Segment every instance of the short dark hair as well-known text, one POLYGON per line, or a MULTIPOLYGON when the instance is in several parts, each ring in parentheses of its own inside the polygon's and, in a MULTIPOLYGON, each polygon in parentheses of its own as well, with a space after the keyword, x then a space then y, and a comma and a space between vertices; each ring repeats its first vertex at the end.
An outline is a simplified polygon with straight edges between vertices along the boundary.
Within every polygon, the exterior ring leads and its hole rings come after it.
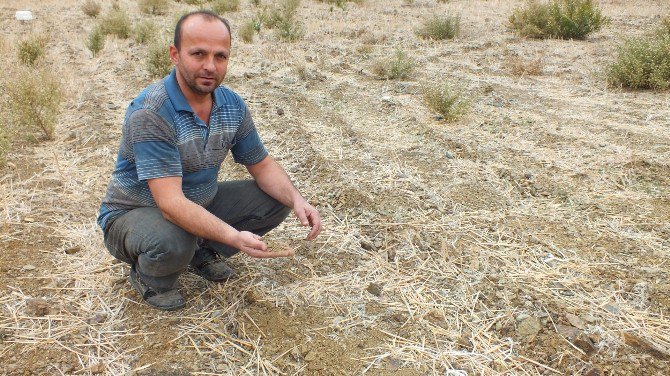
POLYGON ((213 21, 218 20, 222 22, 226 27, 230 37, 232 44, 232 37, 230 25, 227 20, 216 13, 212 11, 208 10, 199 10, 197 11, 190 12, 182 16, 177 23, 175 29, 174 34, 174 38, 173 43, 177 50, 180 50, 181 36, 182 30, 181 30, 183 22, 192 16, 200 16, 208 21, 213 21))

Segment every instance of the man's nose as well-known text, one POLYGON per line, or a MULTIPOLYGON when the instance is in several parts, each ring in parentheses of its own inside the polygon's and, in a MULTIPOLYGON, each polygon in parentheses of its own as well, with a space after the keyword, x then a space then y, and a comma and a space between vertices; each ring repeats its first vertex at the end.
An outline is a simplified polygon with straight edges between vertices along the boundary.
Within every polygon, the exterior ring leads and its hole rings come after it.
POLYGON ((213 57, 209 57, 205 60, 204 65, 204 69, 208 71, 213 71, 217 68, 215 68, 214 59, 213 57))

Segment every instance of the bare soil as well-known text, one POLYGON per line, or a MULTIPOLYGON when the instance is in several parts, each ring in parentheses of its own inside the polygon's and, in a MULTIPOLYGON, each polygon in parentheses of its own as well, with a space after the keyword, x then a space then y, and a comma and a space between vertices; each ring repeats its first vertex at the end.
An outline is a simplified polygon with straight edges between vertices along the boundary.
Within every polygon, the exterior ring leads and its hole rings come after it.
MULTIPOLYGON (((186 273, 180 281, 188 306, 178 312, 160 312, 146 306, 127 282, 128 266, 114 261, 105 249, 95 219, 115 160, 125 106, 150 81, 145 66, 147 46, 108 36, 104 50, 94 59, 84 43, 97 21, 82 14, 79 0, 4 0, 0 6, 0 88, 11 81, 18 64, 15 44, 31 32, 48 35, 47 55, 39 64, 58 74, 66 94, 54 140, 32 143, 19 136, 0 171, 0 375, 104 374, 175 375, 252 374, 352 375, 663 375, 670 374, 669 268, 670 254, 670 94, 666 92, 629 92, 606 87, 603 74, 621 39, 651 31, 670 10, 666 0, 600 1, 611 23, 584 41, 529 40, 516 37, 506 27, 508 15, 522 1, 435 1, 367 0, 341 8, 310 0, 303 0, 298 12, 306 30, 305 39, 294 43, 277 42, 272 30, 263 29, 252 43, 244 43, 235 31, 258 10, 243 0, 239 11, 226 14, 233 26, 234 53, 225 83, 245 97, 268 149, 283 165, 302 192, 321 210, 327 229, 315 242, 301 240, 306 235, 293 218, 265 237, 272 246, 295 248, 295 258, 266 261, 237 256, 230 261, 241 277, 218 285, 186 273), (422 103, 422 89, 445 82, 462 86, 472 105, 467 115, 453 124, 442 121, 422 103), (413 31, 434 14, 461 14, 462 34, 453 41, 420 40, 413 31), (377 80, 371 69, 375 61, 393 56, 400 47, 417 63, 409 79, 398 81, 377 80), (27 23, 14 20, 15 10, 31 9, 37 18, 27 23)), ((169 31, 177 14, 197 7, 173 2, 168 16, 141 15, 135 1, 120 0, 134 22, 147 18, 169 31)), ((244 170, 227 160, 221 179, 245 178, 244 170)))

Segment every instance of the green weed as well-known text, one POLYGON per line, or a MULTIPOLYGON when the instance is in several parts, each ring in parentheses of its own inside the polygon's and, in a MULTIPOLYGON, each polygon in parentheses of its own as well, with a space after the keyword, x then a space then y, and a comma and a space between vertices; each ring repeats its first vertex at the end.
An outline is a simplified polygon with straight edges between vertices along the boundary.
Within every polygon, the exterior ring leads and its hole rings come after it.
POLYGON ((452 39, 458 35, 460 31, 460 16, 450 16, 444 17, 434 16, 434 17, 423 22, 423 26, 416 32, 419 37, 426 39, 441 40, 452 39))
POLYGON ((153 15, 164 15, 168 13, 170 6, 170 2, 167 0, 139 0, 138 5, 142 13, 153 15))
POLYGON ((451 84, 447 83, 439 87, 427 87, 424 91, 424 99, 425 103, 428 108, 444 117, 445 120, 452 121, 457 119, 467 112, 470 101, 464 94, 462 89, 456 88, 451 84))
POLYGON ((588 34, 599 30, 609 21, 601 12, 593 0, 552 0, 548 2, 541 2, 537 0, 529 0, 525 7, 515 9, 509 19, 512 28, 519 36, 534 38, 581 39, 585 39, 588 34))
POLYGON ((101 31, 100 27, 96 26, 89 34, 87 40, 86 46, 92 53, 94 58, 104 47, 105 41, 105 34, 101 31))
POLYGON ((218 14, 222 14, 228 12, 235 12, 239 10, 240 0, 215 0, 212 4, 212 10, 218 14))
POLYGON ((45 55, 45 49, 47 41, 45 37, 40 35, 29 36, 28 39, 26 39, 19 42, 18 47, 18 59, 24 64, 32 66, 36 63, 38 59, 39 59, 45 55))
POLYGON ((404 79, 409 77, 414 69, 415 63, 412 59, 409 58, 405 52, 397 48, 394 58, 390 59, 382 60, 375 62, 372 68, 373 73, 383 79, 404 79))
POLYGON ((6 89, 8 97, 8 104, 11 109, 10 115, 13 126, 21 129, 23 134, 37 138, 36 134, 41 134, 47 139, 53 139, 59 108, 63 98, 63 94, 60 87, 59 78, 45 69, 31 69, 18 73, 13 81, 9 82, 6 89))
POLYGON ((107 35, 114 35, 121 39, 125 39, 130 37, 132 28, 131 27, 131 22, 129 16, 121 9, 113 9, 102 19, 100 24, 102 32, 107 35))
POLYGON ((243 41, 247 43, 251 43, 253 42, 253 38, 256 31, 256 25, 255 21, 252 19, 247 21, 246 21, 241 28, 239 32, 239 34, 243 41))
POLYGON ((170 41, 153 41, 148 48, 148 54, 146 64, 149 75, 153 78, 161 78, 169 74, 173 67, 173 64, 169 55, 169 51, 170 41))
POLYGON ((144 20, 137 24, 134 29, 134 40, 139 43, 144 44, 148 42, 152 39, 155 34, 156 30, 156 25, 152 21, 148 20, 144 20))
POLYGON ((642 89, 665 90, 670 88, 670 31, 663 24, 657 32, 624 41, 619 47, 616 60, 606 67, 606 79, 610 86, 634 89, 642 89))

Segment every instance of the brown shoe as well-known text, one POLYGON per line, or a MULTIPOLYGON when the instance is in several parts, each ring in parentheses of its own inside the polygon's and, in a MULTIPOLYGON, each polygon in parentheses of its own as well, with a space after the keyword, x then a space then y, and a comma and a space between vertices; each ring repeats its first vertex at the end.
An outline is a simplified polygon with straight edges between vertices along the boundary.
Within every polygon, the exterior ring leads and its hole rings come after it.
POLYGON ((198 275, 207 280, 217 282, 226 281, 235 275, 235 271, 227 265, 223 257, 217 252, 208 248, 199 248, 196 252, 190 264, 191 270, 194 274, 198 275))
POLYGON ((163 290, 157 289, 147 285, 141 278, 140 274, 137 271, 135 265, 132 265, 129 277, 130 283, 146 303, 158 309, 170 311, 180 309, 185 305, 185 301, 183 297, 175 287, 175 289, 163 290))

